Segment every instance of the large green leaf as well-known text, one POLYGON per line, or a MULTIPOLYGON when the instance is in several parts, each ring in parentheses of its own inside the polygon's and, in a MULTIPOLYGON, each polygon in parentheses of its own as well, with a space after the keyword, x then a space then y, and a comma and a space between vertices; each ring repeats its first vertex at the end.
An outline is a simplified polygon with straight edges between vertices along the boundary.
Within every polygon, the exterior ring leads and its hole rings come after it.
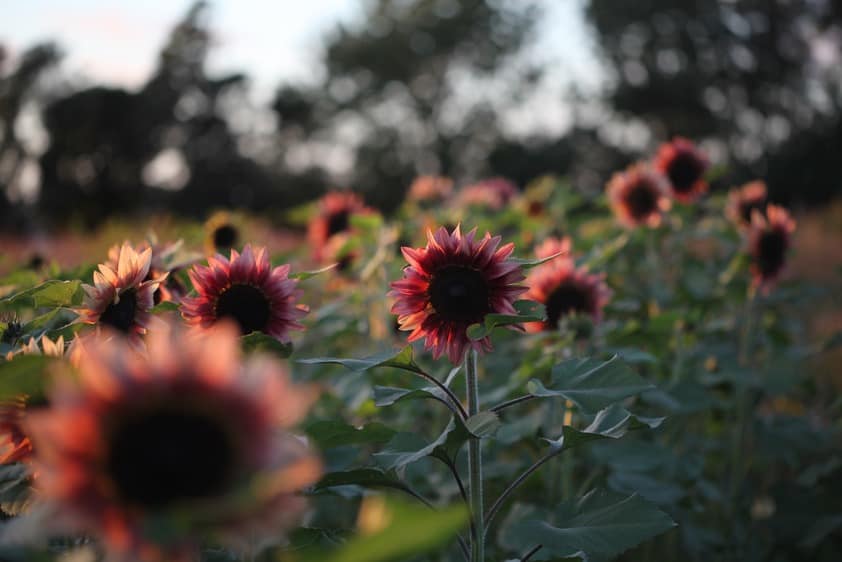
POLYGON ((621 400, 647 390, 651 390, 655 387, 647 382, 618 357, 614 356, 606 362, 592 358, 566 360, 552 368, 552 387, 546 388, 539 380, 533 380, 528 383, 528 391, 535 396, 544 397, 561 397, 571 400, 585 413, 593 413, 621 400))
POLYGON ((313 423, 306 427, 306 432, 320 449, 325 449, 348 445, 356 445, 388 442, 395 435, 396 431, 380 423, 371 423, 365 426, 358 428, 337 420, 326 420, 313 423))
POLYGON ((41 355, 19 355, 8 361, 0 361, 0 400, 9 400, 23 394, 33 397, 41 397, 44 393, 44 389, 47 378, 46 374, 48 368, 56 359, 41 355))
POLYGON ((411 346, 407 346, 398 351, 391 350, 361 359, 325 357, 302 359, 297 360, 298 363, 311 365, 332 364, 341 365, 350 370, 357 372, 363 372, 378 367, 392 367, 419 373, 420 369, 414 361, 413 354, 411 346))
MULTIPOLYGON (((430 443, 416 433, 404 432, 397 433, 383 450, 373 455, 378 465, 386 470, 399 469, 409 464, 417 461, 427 456, 432 455, 436 448, 445 446, 448 441, 448 437, 458 426, 452 419, 437 439, 430 443)), ((459 435, 463 435, 460 430, 459 435)))
POLYGON ((261 332, 253 332, 241 337, 241 341, 242 347, 245 352, 262 352, 271 354, 283 359, 288 358, 294 349, 291 343, 284 343, 269 335, 261 332))
POLYGON ((334 472, 325 474, 314 487, 314 491, 319 491, 339 486, 355 485, 370 488, 392 488, 401 490, 414 495, 414 492, 403 482, 395 476, 375 468, 363 468, 353 470, 334 472))
POLYGON ((563 502, 553 513, 517 504, 511 511, 501 531, 500 542, 506 549, 520 553, 540 543, 543 547, 532 559, 537 560, 554 560, 560 557, 578 557, 589 562, 602 562, 612 559, 628 549, 664 532, 675 526, 671 518, 656 507, 635 494, 627 497, 604 491, 593 491, 577 501, 563 502))
POLYGON ((69 307, 81 304, 83 293, 81 289, 81 281, 77 280, 68 281, 50 280, 39 285, 0 299, 0 310, 17 309, 27 307, 31 308, 48 307, 69 307))
POLYGON ((382 529, 352 538, 342 547, 332 552, 302 552, 301 562, 395 562, 413 559, 417 556, 433 550, 454 539, 457 533, 467 524, 468 516, 466 508, 461 504, 441 510, 434 511, 422 506, 400 502, 388 498, 382 510, 382 529))
POLYGON ((473 340, 479 340, 488 336, 495 328, 504 326, 519 325, 526 322, 536 322, 546 320, 546 311, 544 305, 535 301, 521 300, 514 303, 518 314, 500 314, 492 313, 485 316, 482 323, 473 324, 469 326, 466 332, 467 336, 473 340))
POLYGON ((447 397, 443 391, 436 387, 429 387, 421 389, 410 389, 394 387, 378 386, 374 386, 374 399, 376 407, 383 407, 390 406, 400 401, 406 400, 432 399, 441 401, 449 404, 447 397))

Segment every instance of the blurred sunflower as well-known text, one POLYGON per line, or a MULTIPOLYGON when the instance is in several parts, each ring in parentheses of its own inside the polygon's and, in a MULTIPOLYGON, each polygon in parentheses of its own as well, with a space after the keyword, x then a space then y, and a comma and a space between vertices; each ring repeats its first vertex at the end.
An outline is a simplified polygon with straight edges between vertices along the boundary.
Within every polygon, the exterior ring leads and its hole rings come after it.
POLYGON ((294 329, 304 329, 298 320, 308 312, 307 306, 294 302, 303 292, 296 288, 297 280, 288 278, 290 266, 284 265, 272 268, 266 248, 260 247, 253 250, 251 244, 246 244, 241 255, 235 250, 230 251, 230 260, 220 255, 208 258, 208 266, 195 265, 188 273, 198 297, 185 297, 181 304, 181 313, 189 324, 206 328, 225 318, 235 320, 243 335, 256 331, 265 333, 284 343, 290 342, 289 332, 294 329))
POLYGON ((107 326, 123 333, 138 341, 140 336, 145 334, 152 317, 150 311, 154 304, 154 293, 162 281, 166 278, 166 273, 157 279, 149 279, 152 249, 148 248, 138 253, 130 244, 124 243, 120 248, 113 262, 98 265, 98 270, 93 273, 94 285, 82 285, 83 289, 87 295, 82 308, 78 310, 80 322, 107 326))
POLYGON ((445 201, 452 194, 453 186, 453 181, 449 177, 425 175, 415 178, 410 187, 407 196, 408 200, 418 202, 428 202, 432 203, 445 201))
POLYGON ((742 227, 746 227, 750 225, 752 220, 752 214, 755 209, 763 212, 767 203, 767 185, 761 180, 756 180, 746 184, 729 192, 725 211, 728 218, 736 225, 742 227))
POLYGON ((641 226, 656 227, 660 225, 662 220, 662 214, 670 209, 671 205, 668 195, 668 183, 665 177, 645 163, 639 163, 629 166, 625 171, 615 173, 606 186, 606 190, 609 202, 619 222, 624 225, 632 228, 641 226))
POLYGON ((482 322, 488 313, 516 314, 512 303, 527 288, 516 284, 524 279, 520 265, 508 259, 514 246, 510 243, 498 248, 502 237, 487 234, 480 240, 475 240, 476 228, 463 235, 458 225, 450 234, 443 226, 435 232, 427 231, 427 247, 415 249, 403 246, 402 252, 409 265, 405 267, 403 279, 392 283, 389 295, 396 299, 391 311, 397 315, 401 331, 412 331, 408 338, 410 342, 424 338, 426 349, 432 350, 435 359, 445 353, 453 364, 460 362, 469 347, 481 351, 491 350, 491 343, 488 337, 475 341, 469 339, 466 332, 469 325, 482 322))
MULTIPOLYGON (((32 446, 28 435, 24 429, 24 418, 27 413, 44 406, 46 402, 41 399, 33 399, 27 395, 19 395, 13 399, 0 402, 0 464, 8 464, 18 462, 27 462, 32 456, 32 446)), ((54 357, 63 357, 65 353, 65 344, 63 336, 59 336, 55 341, 43 335, 40 339, 41 344, 39 348, 38 340, 32 338, 16 352, 9 352, 5 359, 10 360, 17 354, 28 355, 44 355, 54 357)))
POLYGON ((351 218, 355 215, 369 214, 375 211, 365 205, 361 196, 349 191, 332 191, 323 196, 319 201, 317 214, 310 222, 308 226, 308 239, 314 259, 318 261, 324 261, 332 257, 327 249, 333 236, 349 233, 352 229, 351 218))
POLYGON ((241 237, 241 229, 238 223, 230 213, 223 211, 219 211, 210 216, 204 225, 205 233, 205 249, 206 255, 212 255, 216 253, 226 253, 232 249, 236 249, 239 245, 241 237))
POLYGON ((748 251, 752 260, 751 267, 754 285, 764 291, 768 291, 778 279, 785 266, 787 253, 791 245, 791 236, 796 227, 796 223, 784 208, 771 204, 767 206, 765 215, 758 210, 754 210, 748 232, 748 251))
POLYGON ((507 179, 500 177, 487 179, 467 186, 458 191, 457 202, 462 206, 476 206, 483 207, 493 210, 500 210, 510 203, 520 193, 518 188, 514 183, 507 179))
MULTIPOLYGON (((531 332, 556 330, 561 319, 571 314, 587 315, 595 322, 600 322, 602 315, 602 310, 611 297, 611 291, 604 282, 604 275, 588 273, 587 268, 577 268, 573 259, 565 255, 533 268, 527 278, 526 283, 529 289, 524 298, 537 301, 546 306, 547 321, 525 324, 526 329, 531 332)), ((550 238, 535 250, 538 258, 548 257, 561 251, 569 253, 570 241, 566 238, 562 240, 550 238)))
POLYGON ((676 137, 671 142, 662 144, 659 149, 655 158, 654 167, 661 172, 668 178, 673 197, 678 201, 684 203, 692 203, 707 191, 708 185, 705 176, 710 164, 707 155, 689 140, 681 137, 676 137))
POLYGON ((123 338, 99 339, 85 346, 78 376, 59 373, 51 392, 49 408, 29 416, 26 423, 34 444, 38 496, 54 513, 51 532, 88 533, 101 539, 111 555, 119 559, 166 560, 198 559, 197 549, 203 539, 236 543, 283 531, 298 521, 306 502, 295 493, 320 477, 320 462, 300 439, 284 431, 303 417, 314 397, 311 389, 293 386, 279 364, 259 357, 242 366, 236 329, 229 325, 219 326, 202 337, 191 337, 168 325, 149 335, 148 354, 142 355, 127 347, 123 338))

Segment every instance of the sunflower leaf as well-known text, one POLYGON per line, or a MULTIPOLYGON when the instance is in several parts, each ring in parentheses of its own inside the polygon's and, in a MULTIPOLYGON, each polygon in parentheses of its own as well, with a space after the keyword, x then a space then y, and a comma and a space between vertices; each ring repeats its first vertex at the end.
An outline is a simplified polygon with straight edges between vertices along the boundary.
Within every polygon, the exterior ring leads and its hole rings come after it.
POLYGON ((524 300, 520 300, 513 303, 518 314, 499 314, 493 313, 485 315, 483 323, 478 323, 468 326, 466 333, 469 339, 476 341, 487 337, 495 328, 500 327, 518 325, 527 322, 538 322, 546 320, 546 311, 544 305, 534 301, 524 300))
POLYGON ((468 418, 465 422, 465 426, 472 435, 478 438, 486 438, 492 436, 502 424, 501 420, 496 413, 489 411, 482 411, 468 418))
POLYGON ((0 400, 10 400, 22 394, 37 398, 43 396, 46 379, 46 371, 56 360, 50 357, 41 355, 19 355, 8 361, 0 362, 0 400))
POLYGON ((358 428, 337 420, 325 420, 312 423, 305 430, 307 434, 321 450, 348 445, 357 445, 388 442, 394 435, 396 431, 380 423, 371 423, 358 428))
POLYGON ((352 470, 327 473, 315 484, 313 488, 316 492, 335 487, 342 486, 356 485, 368 488, 392 488, 406 491, 411 489, 405 483, 395 476, 376 468, 362 468, 352 470))
POLYGON ((0 309, 6 310, 11 309, 49 307, 71 307, 82 303, 81 281, 77 280, 68 281, 50 280, 36 286, 0 299, 0 309))
POLYGON ((554 448, 570 449, 588 441, 603 439, 618 439, 624 436, 628 431, 646 428, 653 429, 659 427, 665 418, 661 417, 655 418, 636 416, 617 404, 615 404, 598 412, 588 426, 580 430, 570 426, 563 426, 562 434, 558 439, 549 441, 554 448))
POLYGON ((267 334, 260 332, 253 332, 241 337, 241 342, 243 350, 248 353, 259 352, 263 352, 272 354, 280 358, 288 358, 294 349, 291 343, 284 343, 267 334))
POLYGON ((569 254, 565 251, 561 251, 546 257, 533 259, 519 258, 509 258, 509 261, 516 263, 523 269, 530 269, 548 262, 556 258, 569 254))
POLYGON ((578 500, 564 502, 552 512, 518 504, 513 508, 501 530, 500 543, 508 550, 521 552, 539 543, 544 547, 531 559, 536 560, 556 560, 560 557, 572 557, 593 562, 602 562, 611 560, 625 551, 674 527, 675 523, 669 516, 636 494, 626 497, 612 492, 593 491, 578 500))
POLYGON ((607 361, 591 358, 566 360, 552 368, 552 383, 548 389, 539 381, 533 378, 526 387, 531 394, 538 397, 563 397, 574 402, 583 412, 590 413, 596 412, 614 403, 647 390, 656 388, 643 379, 616 355, 607 361))
POLYGON ((314 549, 301 553, 301 562, 396 562, 410 559, 431 551, 451 540, 467 524, 468 516, 466 507, 461 504, 439 510, 432 510, 424 506, 397 501, 387 497, 380 508, 375 511, 380 516, 369 523, 376 525, 374 529, 348 540, 343 546, 330 552, 314 549))
POLYGON ((164 301, 154 306, 151 310, 152 313, 155 314, 167 312, 174 312, 179 310, 179 306, 175 302, 169 301, 164 301))
POLYGON ((422 371, 414 361, 412 347, 407 346, 398 351, 391 350, 361 359, 326 357, 322 357, 302 359, 297 360, 297 363, 311 365, 334 364, 340 365, 354 372, 363 372, 378 367, 391 367, 417 373, 422 371))
POLYGON ((432 399, 446 402, 448 398, 441 389, 434 387, 429 387, 421 389, 411 389, 374 385, 374 398, 375 406, 380 407, 390 406, 399 401, 405 400, 432 399))
POLYGON ((325 267, 315 270, 293 273, 291 273, 287 276, 291 279, 297 279, 301 281, 309 279, 337 268, 339 264, 338 263, 334 263, 325 267))

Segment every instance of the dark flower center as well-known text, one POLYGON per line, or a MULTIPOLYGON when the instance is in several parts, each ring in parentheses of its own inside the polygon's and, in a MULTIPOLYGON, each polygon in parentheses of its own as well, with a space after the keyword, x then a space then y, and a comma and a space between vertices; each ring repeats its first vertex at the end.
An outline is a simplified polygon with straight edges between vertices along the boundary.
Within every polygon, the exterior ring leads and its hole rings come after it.
POLYGON ((161 408, 132 415, 119 423, 110 437, 106 462, 106 469, 114 484, 120 497, 126 502, 147 508, 162 508, 179 501, 200 499, 224 493, 233 476, 236 457, 236 447, 229 434, 219 419, 206 413, 186 410, 173 404, 161 408))
POLYGON ((261 290, 253 285, 243 284, 234 284, 220 295, 217 301, 215 312, 217 318, 230 317, 238 323, 242 334, 247 334, 256 331, 265 331, 266 325, 270 317, 271 308, 269 300, 261 290))
POLYGON ((673 187, 677 192, 682 193, 689 192, 697 181, 702 178, 705 168, 704 162, 690 152, 679 152, 670 163, 667 169, 667 174, 673 187))
POLYGON ((545 304, 547 316, 546 328, 552 330, 556 328, 562 317, 574 312, 589 312, 590 300, 588 292, 581 287, 572 283, 562 282, 549 296, 545 304))
POLYGON ((110 326, 124 333, 128 333, 135 320, 137 305, 137 297, 135 289, 131 289, 118 296, 117 302, 111 302, 100 317, 100 322, 110 326))
POLYGON ((756 259, 759 270, 763 277, 769 277, 773 276, 781 270, 784 264, 787 244, 786 235, 779 230, 772 230, 762 235, 758 242, 756 259))
POLYGON ((490 311, 488 283, 479 271, 464 266, 445 266, 434 274, 429 286, 428 292, 431 303, 437 314, 448 321, 479 322, 490 311))
POLYGON ((332 236, 338 233, 344 232, 348 230, 350 226, 350 213, 344 209, 343 211, 339 211, 330 215, 328 219, 327 231, 328 237, 332 236))
POLYGON ((641 182, 633 187, 627 194, 625 202, 630 213, 635 219, 642 219, 648 216, 657 209, 657 195, 651 187, 641 182))
POLYGON ((756 199, 754 200, 745 200, 740 203, 739 210, 740 217, 747 223, 751 223, 751 217, 754 210, 763 211, 765 206, 765 199, 756 199))
POLYGON ((230 249, 236 244, 238 237, 238 231, 233 225, 225 224, 220 226, 213 231, 213 244, 216 249, 230 249))

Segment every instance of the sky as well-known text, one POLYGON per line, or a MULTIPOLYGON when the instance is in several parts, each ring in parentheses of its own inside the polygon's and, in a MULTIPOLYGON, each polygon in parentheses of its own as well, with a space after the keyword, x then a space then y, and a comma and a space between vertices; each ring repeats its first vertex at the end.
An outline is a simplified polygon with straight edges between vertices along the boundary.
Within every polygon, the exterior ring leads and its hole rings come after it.
MULTIPOLYGON (((99 82, 132 88, 140 85, 153 69, 156 54, 174 23, 180 19, 192 4, 192 0, 3 0, 3 21, 0 25, 0 41, 14 54, 40 40, 55 39, 64 52, 62 67, 65 73, 82 83, 99 82)), ((268 99, 281 81, 309 81, 317 71, 322 37, 340 22, 352 24, 361 17, 361 0, 211 0, 210 20, 217 42, 209 60, 210 74, 243 71, 250 77, 253 91, 259 99, 268 99)), ((537 0, 548 10, 540 25, 536 52, 550 64, 559 65, 567 79, 593 80, 593 58, 590 52, 588 35, 580 13, 581 0, 537 0)))

